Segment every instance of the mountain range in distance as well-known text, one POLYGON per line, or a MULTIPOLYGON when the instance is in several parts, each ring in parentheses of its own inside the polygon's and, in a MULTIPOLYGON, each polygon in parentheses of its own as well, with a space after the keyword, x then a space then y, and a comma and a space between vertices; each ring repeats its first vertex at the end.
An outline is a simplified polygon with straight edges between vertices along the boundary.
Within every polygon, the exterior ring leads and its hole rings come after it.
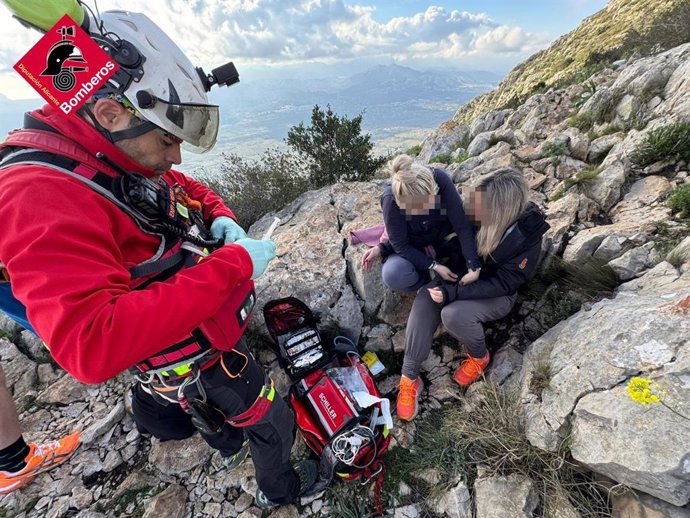
MULTIPOLYGON (((377 152, 384 153, 406 148, 421 141, 427 133, 451 117, 463 103, 496 87, 502 77, 491 72, 438 68, 418 69, 394 64, 373 66, 364 70, 350 70, 342 65, 328 65, 313 69, 292 67, 270 68, 256 74, 240 72, 241 82, 229 88, 217 88, 210 93, 210 101, 220 106, 221 124, 216 148, 205 154, 199 155, 183 151, 183 170, 192 173, 197 172, 213 173, 219 169, 224 153, 233 153, 248 159, 258 158, 268 147, 282 147, 289 128, 302 122, 309 123, 313 106, 318 105, 324 108, 329 104, 337 115, 353 117, 363 112, 363 130, 371 134, 377 152)), ((0 96, 0 139, 10 130, 21 125, 23 113, 41 105, 41 99, 11 101, 0 96)))

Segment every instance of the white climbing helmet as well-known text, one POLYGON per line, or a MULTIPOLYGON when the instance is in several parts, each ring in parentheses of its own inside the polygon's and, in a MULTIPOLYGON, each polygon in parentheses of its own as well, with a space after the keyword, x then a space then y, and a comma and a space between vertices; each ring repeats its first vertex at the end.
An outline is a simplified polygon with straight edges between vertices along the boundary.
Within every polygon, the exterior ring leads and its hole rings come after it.
POLYGON ((122 74, 114 74, 105 90, 124 96, 139 114, 143 118, 182 140, 188 149, 195 152, 206 152, 215 145, 219 124, 219 107, 208 103, 207 91, 210 86, 204 83, 200 74, 178 46, 155 24, 145 14, 114 10, 101 13, 100 19, 90 26, 91 35, 118 63, 124 69, 122 74))

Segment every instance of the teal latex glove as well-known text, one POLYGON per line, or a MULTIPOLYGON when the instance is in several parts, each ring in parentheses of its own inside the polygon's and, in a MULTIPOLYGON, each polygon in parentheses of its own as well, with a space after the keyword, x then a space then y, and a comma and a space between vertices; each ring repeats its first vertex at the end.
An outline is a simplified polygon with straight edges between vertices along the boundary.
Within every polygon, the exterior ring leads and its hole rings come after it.
POLYGON ((223 239, 224 244, 228 244, 233 243, 242 238, 246 238, 247 234, 246 233, 239 224, 229 217, 225 216, 219 216, 213 221, 210 229, 212 236, 216 239, 223 239))
POLYGON ((237 240, 234 244, 239 245, 246 249, 251 257, 253 265, 253 273, 251 277, 254 280, 264 273, 267 268, 269 263, 276 257, 276 246, 273 240, 257 240, 249 238, 246 238, 237 240))

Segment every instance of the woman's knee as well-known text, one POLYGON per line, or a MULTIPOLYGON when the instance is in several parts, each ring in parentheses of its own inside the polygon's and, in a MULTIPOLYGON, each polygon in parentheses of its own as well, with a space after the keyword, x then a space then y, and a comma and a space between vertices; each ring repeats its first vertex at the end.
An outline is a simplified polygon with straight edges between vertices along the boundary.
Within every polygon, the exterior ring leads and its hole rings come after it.
POLYGON ((386 261, 383 266, 382 273, 383 282, 392 289, 402 291, 411 291, 415 290, 420 279, 420 275, 409 261, 399 257, 393 256, 386 261))
POLYGON ((449 328, 475 325, 481 323, 477 315, 472 311, 460 302, 456 302, 444 307, 441 311, 441 320, 445 328, 449 328))

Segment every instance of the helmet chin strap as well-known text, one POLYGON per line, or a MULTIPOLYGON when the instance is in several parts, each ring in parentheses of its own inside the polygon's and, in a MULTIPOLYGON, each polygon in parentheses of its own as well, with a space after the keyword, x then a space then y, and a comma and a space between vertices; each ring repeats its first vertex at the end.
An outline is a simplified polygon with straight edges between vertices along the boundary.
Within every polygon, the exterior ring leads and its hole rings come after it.
POLYGON ((99 123, 88 104, 85 104, 80 110, 88 117, 96 129, 112 143, 118 142, 122 140, 135 138, 158 128, 158 126, 151 122, 146 120, 142 120, 141 124, 133 127, 113 132, 109 131, 99 123))

